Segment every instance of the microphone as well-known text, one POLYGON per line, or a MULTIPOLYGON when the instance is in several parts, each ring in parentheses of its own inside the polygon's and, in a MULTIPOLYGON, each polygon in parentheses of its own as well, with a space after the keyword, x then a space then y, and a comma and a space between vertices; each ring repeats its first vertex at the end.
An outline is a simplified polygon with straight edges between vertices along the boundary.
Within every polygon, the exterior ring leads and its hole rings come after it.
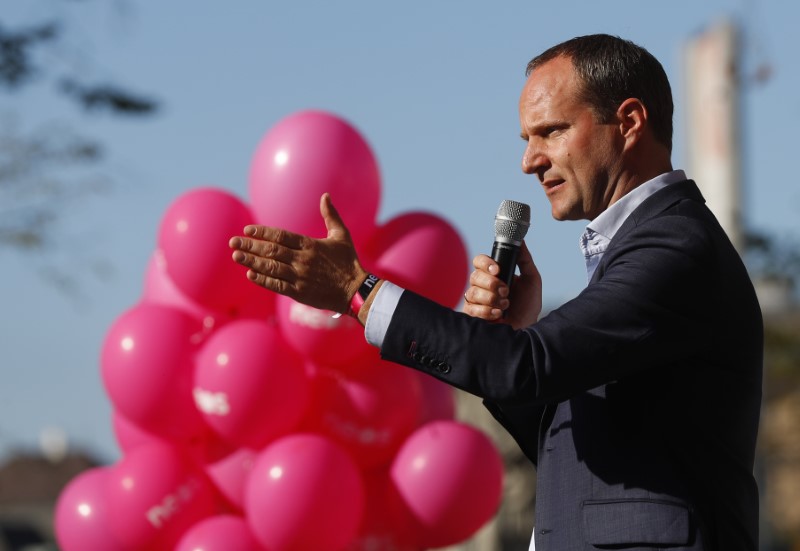
POLYGON ((510 287, 516 267, 518 252, 530 225, 530 205, 511 200, 503 200, 499 207, 495 219, 495 240, 493 244, 491 257, 498 263, 500 270, 498 277, 510 287))

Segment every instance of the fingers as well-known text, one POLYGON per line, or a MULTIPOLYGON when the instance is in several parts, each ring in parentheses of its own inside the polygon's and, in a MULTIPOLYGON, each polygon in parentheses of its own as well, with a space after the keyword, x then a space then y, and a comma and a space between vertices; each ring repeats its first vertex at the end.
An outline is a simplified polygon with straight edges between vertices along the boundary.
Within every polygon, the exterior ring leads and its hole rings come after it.
POLYGON ((495 276, 499 271, 499 267, 496 262, 486 255, 478 255, 473 260, 473 265, 475 269, 470 276, 470 286, 464 295, 465 303, 462 311, 471 316, 493 321, 501 319, 503 315, 503 311, 509 307, 510 303, 508 298, 509 288, 495 276))
POLYGON ((517 264, 521 276, 534 276, 538 275, 538 270, 535 265, 531 254, 525 242, 523 240, 517 259, 517 264))
POLYGON ((294 298, 296 297, 295 289, 290 283, 285 280, 271 277, 252 269, 247 271, 247 278, 251 281, 265 288, 275 292, 281 294, 294 298))
POLYGON ((229 240, 229 247, 236 250, 251 254, 256 256, 274 258, 280 261, 288 262, 291 258, 294 252, 301 249, 301 247, 293 248, 288 247, 273 241, 266 241, 245 237, 236 236, 229 240))
POLYGON ((481 270, 489 273, 494 276, 498 275, 500 270, 498 264, 489 256, 484 254, 480 254, 473 258, 473 267, 477 270, 481 270))
POLYGON ((253 271, 271 278, 283 280, 289 282, 293 282, 297 275, 290 262, 284 262, 275 257, 248 253, 242 250, 235 250, 232 254, 233 260, 239 264, 249 268, 253 271))
POLYGON ((508 287, 494 278, 499 283, 500 287, 496 290, 477 285, 473 281, 474 272, 470 279, 471 286, 467 290, 464 295, 465 301, 469 304, 477 306, 484 306, 492 308, 507 309, 510 303, 508 298, 508 287))
POLYGON ((508 297, 509 291, 508 286, 496 277, 499 272, 499 265, 487 255, 478 255, 473 260, 473 265, 475 269, 471 274, 469 279, 470 287, 465 295, 469 302, 494 306, 500 306, 499 300, 508 297))
POLYGON ((321 197, 320 202, 320 212, 324 220, 326 226, 328 238, 339 239, 349 239, 349 233, 333 203, 329 193, 325 192, 321 197))
POLYGON ((304 237, 281 230, 254 225, 245 227, 245 232, 253 237, 236 236, 229 239, 229 246, 233 249, 232 259, 239 264, 249 268, 247 276, 250 280, 272 290, 286 294, 297 279, 297 274, 293 264, 297 253, 302 250, 304 237), (279 240, 280 242, 265 240, 263 238, 279 240))
POLYGON ((264 241, 278 244, 291 249, 301 249, 306 243, 307 237, 300 234, 293 233, 279 228, 257 225, 247 225, 243 231, 245 237, 235 237, 230 240, 229 245, 233 248, 241 248, 240 243, 244 243, 244 241, 238 242, 233 241, 239 239, 247 240, 248 236, 252 240, 264 241))
POLYGON ((482 305, 465 302, 462 310, 465 314, 490 321, 496 321, 502 319, 503 314, 503 310, 497 308, 493 308, 489 306, 482 305))

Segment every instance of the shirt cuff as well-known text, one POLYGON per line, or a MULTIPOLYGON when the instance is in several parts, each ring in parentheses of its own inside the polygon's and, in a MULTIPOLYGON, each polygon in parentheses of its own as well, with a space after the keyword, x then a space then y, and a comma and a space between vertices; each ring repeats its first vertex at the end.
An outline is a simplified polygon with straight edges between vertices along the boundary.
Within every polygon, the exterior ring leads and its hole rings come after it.
POLYGON ((393 315, 404 289, 388 281, 385 281, 378 290, 369 310, 365 327, 365 337, 368 343, 377 347, 381 347, 393 315))

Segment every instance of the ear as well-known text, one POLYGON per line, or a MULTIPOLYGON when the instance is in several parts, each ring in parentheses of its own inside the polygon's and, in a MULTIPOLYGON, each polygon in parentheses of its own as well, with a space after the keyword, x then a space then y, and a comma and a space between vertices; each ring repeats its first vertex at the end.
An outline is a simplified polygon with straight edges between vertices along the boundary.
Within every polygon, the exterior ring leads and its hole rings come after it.
POLYGON ((643 103, 637 98, 628 98, 621 103, 616 113, 619 126, 620 135, 625 142, 624 149, 629 150, 641 140, 647 127, 648 117, 647 110, 643 103))

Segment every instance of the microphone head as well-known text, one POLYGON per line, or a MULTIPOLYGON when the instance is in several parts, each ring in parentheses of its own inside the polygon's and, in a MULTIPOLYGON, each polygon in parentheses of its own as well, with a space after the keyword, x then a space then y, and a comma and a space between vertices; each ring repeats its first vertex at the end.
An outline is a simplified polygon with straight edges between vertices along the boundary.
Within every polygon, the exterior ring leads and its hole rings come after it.
POLYGON ((503 200, 499 207, 495 219, 495 241, 512 244, 516 246, 521 245, 530 225, 530 206, 526 204, 511 200, 503 200))

